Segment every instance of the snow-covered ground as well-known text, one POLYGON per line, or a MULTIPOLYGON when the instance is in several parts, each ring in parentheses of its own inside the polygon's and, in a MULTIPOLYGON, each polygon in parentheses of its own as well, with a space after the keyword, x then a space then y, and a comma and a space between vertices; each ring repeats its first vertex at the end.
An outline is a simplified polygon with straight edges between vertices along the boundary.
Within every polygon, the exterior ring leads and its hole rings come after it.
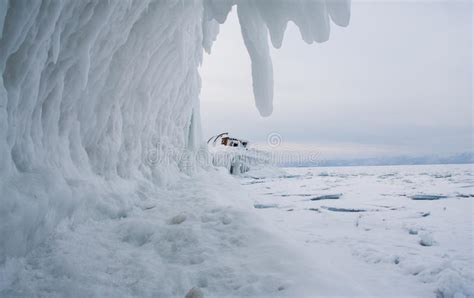
POLYGON ((229 176, 224 170, 202 169, 191 175, 182 175, 164 188, 145 181, 122 184, 122 196, 129 194, 129 201, 118 204, 103 204, 99 202, 115 200, 102 193, 77 209, 72 217, 63 221, 46 240, 24 257, 7 259, 5 265, 0 267, 0 296, 86 297, 123 296, 148 297, 182 297, 192 289, 208 297, 243 296, 261 297, 266 296, 380 296, 393 295, 460 297, 473 295, 473 237, 472 233, 474 186, 472 165, 454 166, 358 167, 346 168, 300 168, 252 171, 240 177, 229 176))
POLYGON ((81 205, 71 218, 62 222, 42 244, 32 249, 26 257, 7 259, 5 265, 0 267, 0 297, 183 297, 193 288, 207 297, 248 296, 256 297, 285 295, 298 296, 339 294, 344 295, 370 293, 339 268, 332 268, 323 258, 308 262, 307 256, 300 255, 301 249, 286 238, 279 236, 254 207, 252 199, 232 176, 225 171, 211 168, 199 171, 190 176, 183 175, 168 186, 159 188, 145 181, 137 184, 124 182, 122 186, 122 197, 129 197, 127 204, 103 204, 99 202, 115 199, 106 194, 96 194, 102 198, 91 198, 88 204, 81 205))
MULTIPOLYGON (((473 165, 435 165, 431 166, 399 166, 312 168, 290 168, 273 172, 267 170, 251 172, 239 180, 253 195, 255 208, 259 211, 281 236, 291 240, 306 256, 312 254, 314 263, 325 261, 329 268, 348 273, 360 287, 375 295, 405 295, 449 297, 474 296, 473 216, 474 184, 473 165)), ((346 280, 340 280, 340 286, 344 287, 346 280)))

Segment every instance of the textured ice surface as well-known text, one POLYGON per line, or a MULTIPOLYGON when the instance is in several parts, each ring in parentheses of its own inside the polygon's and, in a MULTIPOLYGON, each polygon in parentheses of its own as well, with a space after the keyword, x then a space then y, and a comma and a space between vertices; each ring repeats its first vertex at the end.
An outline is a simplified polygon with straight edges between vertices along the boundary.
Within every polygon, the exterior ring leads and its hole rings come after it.
POLYGON ((435 166, 416 166, 305 168, 286 169, 289 175, 300 176, 299 180, 270 176, 258 184, 248 184, 252 171, 240 180, 253 194, 254 201, 262 205, 279 204, 274 208, 256 209, 274 225, 285 232, 286 237, 292 238, 304 249, 318 257, 330 259, 332 268, 342 268, 353 277, 362 288, 371 288, 373 296, 382 296, 387 294, 405 296, 474 297, 473 215, 472 200, 466 199, 473 192, 474 172, 473 165, 439 165, 435 166), (301 195, 302 188, 311 196, 320 193, 344 193, 338 200, 308 200, 301 196, 279 196, 274 194, 297 192, 301 195), (412 200, 420 193, 436 193, 423 200, 412 200))
POLYGON ((175 1, 24 1, 9 1, 0 46, 0 71, 3 75, 0 84, 0 123, 1 197, 0 261, 4 263, 6 256, 22 256, 47 235, 60 219, 71 215, 73 210, 87 201, 112 209, 110 216, 117 216, 115 209, 126 208, 134 198, 128 197, 112 198, 121 179, 145 179, 165 184, 181 166, 175 158, 155 166, 155 162, 169 151, 183 152, 194 149, 199 129, 193 129, 198 119, 198 95, 200 87, 198 69, 202 53, 201 25, 202 5, 198 2, 180 3, 175 1), (103 196, 111 196, 109 202, 103 196))

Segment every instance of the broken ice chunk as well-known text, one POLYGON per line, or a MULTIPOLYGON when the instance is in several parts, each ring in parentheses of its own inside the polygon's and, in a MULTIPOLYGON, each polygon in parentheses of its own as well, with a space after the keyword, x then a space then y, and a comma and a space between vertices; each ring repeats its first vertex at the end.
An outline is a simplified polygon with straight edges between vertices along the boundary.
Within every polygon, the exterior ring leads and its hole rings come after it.
POLYGON ((276 204, 254 204, 254 208, 259 209, 274 208, 278 207, 277 206, 276 204))
POLYGON ((315 197, 310 199, 311 201, 324 200, 333 200, 338 199, 343 195, 341 194, 330 194, 326 195, 323 195, 315 197))
POLYGON ((441 195, 429 195, 422 194, 418 195, 414 195, 409 197, 413 200, 437 200, 445 198, 447 198, 447 196, 441 195))
POLYGON ((331 211, 336 212, 365 212, 368 210, 362 209, 344 208, 330 207, 322 206, 321 208, 331 211))

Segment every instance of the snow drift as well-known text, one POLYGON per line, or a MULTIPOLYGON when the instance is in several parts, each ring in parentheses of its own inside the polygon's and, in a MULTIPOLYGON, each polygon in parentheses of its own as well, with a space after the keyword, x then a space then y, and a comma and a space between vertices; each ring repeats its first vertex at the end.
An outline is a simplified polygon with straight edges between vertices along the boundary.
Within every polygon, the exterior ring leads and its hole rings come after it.
POLYGON ((188 173, 194 162, 183 162, 182 154, 194 154, 200 147, 199 93, 201 84, 198 72, 204 47, 208 52, 218 32, 219 23, 223 23, 232 7, 236 4, 244 40, 252 61, 253 84, 257 108, 263 116, 271 115, 273 91, 272 66, 269 54, 267 31, 274 46, 280 48, 287 22, 292 21, 300 28, 303 39, 308 43, 328 40, 330 18, 338 25, 347 25, 349 18, 349 0, 253 1, 216 0, 118 1, 96 1, 0 0, 0 143, 0 264, 25 255, 45 239, 62 220, 83 221, 93 218, 120 218, 125 210, 141 199, 138 188, 143 182, 161 186, 182 173, 188 173))

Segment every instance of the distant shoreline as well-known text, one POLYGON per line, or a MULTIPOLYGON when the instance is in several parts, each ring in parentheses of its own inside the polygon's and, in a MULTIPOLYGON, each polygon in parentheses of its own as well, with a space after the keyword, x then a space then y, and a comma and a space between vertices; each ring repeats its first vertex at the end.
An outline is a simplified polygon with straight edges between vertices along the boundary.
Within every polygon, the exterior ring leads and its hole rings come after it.
POLYGON ((474 162, 469 162, 463 163, 465 162, 459 163, 435 163, 413 164, 351 164, 329 165, 326 164, 322 165, 316 165, 318 164, 310 165, 280 165, 277 167, 284 168, 313 168, 318 167, 322 168, 339 167, 373 167, 396 166, 431 166, 440 165, 438 166, 445 165, 470 165, 474 166, 474 162))

